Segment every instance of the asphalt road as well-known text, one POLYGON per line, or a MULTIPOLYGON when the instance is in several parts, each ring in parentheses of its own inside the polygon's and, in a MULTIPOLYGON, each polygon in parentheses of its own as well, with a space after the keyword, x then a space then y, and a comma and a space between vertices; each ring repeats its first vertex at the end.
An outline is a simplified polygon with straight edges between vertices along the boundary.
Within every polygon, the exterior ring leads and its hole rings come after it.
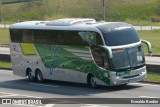
MULTIPOLYGON (((128 84, 127 86, 123 87, 99 87, 96 89, 89 88, 88 85, 63 82, 53 81, 46 81, 43 83, 33 83, 29 82, 27 78, 17 76, 13 75, 12 71, 4 70, 0 70, 0 98, 120 98, 119 101, 122 98, 160 98, 160 85, 154 84, 134 83, 128 84)), ((34 107, 65 107, 63 106, 70 107, 119 107, 120 105, 118 104, 71 104, 44 104, 42 105, 0 105, 0 107, 25 107, 29 106, 34 107)), ((143 107, 159 107, 160 104, 136 104, 136 106, 143 107)), ((135 107, 135 104, 122 104, 121 103, 121 107, 135 107)))

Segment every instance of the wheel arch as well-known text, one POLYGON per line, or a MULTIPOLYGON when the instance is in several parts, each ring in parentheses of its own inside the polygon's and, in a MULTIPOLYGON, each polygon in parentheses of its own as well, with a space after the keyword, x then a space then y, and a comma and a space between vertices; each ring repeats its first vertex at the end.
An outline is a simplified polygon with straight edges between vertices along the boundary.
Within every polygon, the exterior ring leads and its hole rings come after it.
POLYGON ((87 78, 87 84, 89 84, 89 81, 92 76, 95 76, 91 73, 88 73, 87 78))

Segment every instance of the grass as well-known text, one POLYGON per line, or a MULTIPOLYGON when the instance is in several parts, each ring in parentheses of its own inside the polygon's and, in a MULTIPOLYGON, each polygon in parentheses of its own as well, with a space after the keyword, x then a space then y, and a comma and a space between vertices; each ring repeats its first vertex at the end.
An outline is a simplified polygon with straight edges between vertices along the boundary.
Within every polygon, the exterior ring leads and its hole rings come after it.
POLYGON ((0 44, 8 44, 9 43, 8 30, 9 29, 0 29, 0 44))
POLYGON ((7 62, 1 62, 0 60, 0 68, 11 68, 11 63, 7 62))
POLYGON ((160 26, 160 22, 152 22, 149 20, 138 20, 130 19, 126 19, 125 22, 129 23, 135 26, 160 26))
POLYGON ((5 21, 1 21, 0 24, 4 25, 5 24, 9 25, 7 24, 13 24, 17 22, 5 21))
MULTIPOLYGON (((1 7, 2 15, 2 19, 4 19, 8 21, 27 20, 42 20, 59 18, 70 17, 83 17, 83 18, 87 17, 91 17, 99 20, 103 20, 103 8, 101 0, 40 0, 39 2, 25 3, 21 3, 9 5, 2 5, 1 7)), ((129 20, 129 21, 134 23, 134 20, 143 20, 149 20, 143 25, 148 25, 147 22, 150 22, 149 19, 160 15, 159 8, 160 10, 160 4, 159 0, 105 0, 106 8, 106 21, 125 21, 129 20)), ((138 24, 139 26, 138 22, 136 25, 138 24)), ((155 25, 157 25, 156 22, 155 25)))
POLYGON ((160 82, 160 73, 148 73, 147 77, 147 81, 158 82, 160 82))
MULTIPOLYGON (((138 31, 138 33, 141 39, 142 39, 146 40, 150 42, 152 46, 152 50, 153 54, 160 54, 160 30, 155 30, 151 31, 138 31)), ((144 44, 145 52, 146 53, 147 53, 147 49, 145 45, 144 44)))

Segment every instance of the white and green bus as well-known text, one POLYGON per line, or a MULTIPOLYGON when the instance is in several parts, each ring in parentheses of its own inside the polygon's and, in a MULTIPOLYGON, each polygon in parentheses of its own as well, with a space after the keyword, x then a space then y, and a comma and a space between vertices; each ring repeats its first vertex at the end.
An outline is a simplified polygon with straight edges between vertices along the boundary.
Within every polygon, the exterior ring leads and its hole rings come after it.
POLYGON ((109 86, 122 85, 132 82, 140 81, 145 79, 146 75, 146 68, 144 55, 144 51, 142 45, 143 42, 147 45, 149 53, 151 53, 151 47, 150 43, 144 40, 140 40, 138 35, 136 31, 132 25, 126 23, 120 22, 97 22, 93 19, 87 18, 66 18, 50 21, 30 21, 18 23, 14 24, 9 27, 10 35, 10 48, 12 65, 13 73, 20 76, 28 76, 30 81, 36 81, 41 82, 45 79, 72 82, 89 84, 91 87, 95 87, 98 85, 105 85, 109 86))

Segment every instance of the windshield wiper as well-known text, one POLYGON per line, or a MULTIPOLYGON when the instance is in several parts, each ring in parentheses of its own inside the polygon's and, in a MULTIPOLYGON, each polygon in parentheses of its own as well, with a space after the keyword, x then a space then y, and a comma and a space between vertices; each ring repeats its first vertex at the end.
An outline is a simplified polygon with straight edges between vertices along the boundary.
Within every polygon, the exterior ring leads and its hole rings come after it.
POLYGON ((128 66, 119 68, 120 69, 129 69, 130 67, 131 66, 128 66))
POLYGON ((126 67, 115 68, 113 69, 119 71, 126 70, 130 70, 131 67, 130 66, 126 66, 126 67))
POLYGON ((143 63, 139 64, 138 64, 132 67, 133 68, 135 68, 140 67, 146 65, 143 63))

